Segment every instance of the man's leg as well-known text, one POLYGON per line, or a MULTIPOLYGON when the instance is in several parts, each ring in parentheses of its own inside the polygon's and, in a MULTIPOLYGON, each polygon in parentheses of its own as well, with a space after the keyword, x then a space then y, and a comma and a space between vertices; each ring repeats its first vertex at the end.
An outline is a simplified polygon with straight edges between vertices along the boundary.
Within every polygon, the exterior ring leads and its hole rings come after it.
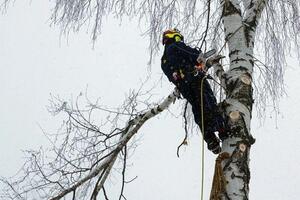
MULTIPOLYGON (((203 137, 207 144, 208 149, 212 151, 213 153, 218 154, 221 150, 221 148, 219 144, 219 140, 216 136, 214 132, 215 132, 214 126, 213 126, 208 122, 212 122, 211 119, 210 112, 206 112, 207 108, 206 107, 207 104, 205 99, 207 99, 204 92, 205 90, 207 88, 203 88, 204 90, 202 90, 201 85, 201 81, 198 77, 194 77, 195 79, 191 81, 193 82, 188 82, 188 84, 181 84, 179 88, 179 89, 182 94, 188 101, 192 106, 192 110, 196 124, 198 124, 198 125, 200 129, 203 134, 203 137), (201 96, 205 97, 203 102, 202 100, 202 106, 201 103, 201 96), (203 113, 207 113, 202 116, 202 110, 203 108, 203 113), (202 126, 202 118, 203 116, 203 125, 205 126, 202 126)), ((205 84, 202 86, 207 87, 205 84)))
POLYGON ((221 152, 220 141, 215 134, 215 128, 211 122, 212 122, 211 117, 211 113, 204 113, 204 131, 203 129, 204 135, 204 140, 206 141, 208 149, 212 151, 213 153, 217 154, 221 152))
POLYGON ((208 126, 212 127, 213 131, 218 131, 219 138, 223 141, 224 140, 227 138, 228 138, 228 129, 227 127, 224 119, 220 112, 216 102, 216 99, 210 86, 208 82, 206 81, 205 80, 204 87, 204 102, 207 114, 208 113, 210 113, 209 121, 208 126))
POLYGON ((194 115, 195 121, 198 125, 203 135, 203 138, 207 144, 207 148, 215 154, 217 154, 221 152, 220 142, 218 138, 216 137, 214 127, 210 125, 211 119, 211 113, 204 112, 206 111, 204 101, 201 104, 201 96, 205 96, 201 94, 201 89, 200 85, 192 85, 191 90, 193 94, 194 98, 194 101, 192 105, 192 110, 194 115))

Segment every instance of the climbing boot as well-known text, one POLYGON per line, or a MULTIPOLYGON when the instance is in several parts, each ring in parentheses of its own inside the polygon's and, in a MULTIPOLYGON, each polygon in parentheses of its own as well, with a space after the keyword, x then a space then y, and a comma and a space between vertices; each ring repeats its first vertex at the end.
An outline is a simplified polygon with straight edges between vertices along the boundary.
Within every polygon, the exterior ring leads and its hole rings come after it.
POLYGON ((207 141, 207 148, 215 154, 219 154, 221 151, 222 150, 219 144, 219 140, 216 138, 212 138, 208 140, 207 141))

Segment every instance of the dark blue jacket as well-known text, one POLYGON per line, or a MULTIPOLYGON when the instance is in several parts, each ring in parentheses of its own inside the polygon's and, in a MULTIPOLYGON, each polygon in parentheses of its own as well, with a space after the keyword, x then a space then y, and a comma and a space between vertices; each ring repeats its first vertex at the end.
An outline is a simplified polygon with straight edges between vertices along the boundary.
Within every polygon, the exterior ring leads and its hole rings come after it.
POLYGON ((175 72, 179 73, 181 69, 185 77, 188 78, 189 74, 192 74, 194 70, 194 66, 196 65, 198 56, 199 56, 200 52, 198 49, 189 47, 185 43, 181 42, 175 42, 165 46, 165 48, 164 53, 161 60, 161 66, 164 73, 168 78, 169 80, 175 84, 176 84, 176 82, 173 78, 173 73, 175 72))

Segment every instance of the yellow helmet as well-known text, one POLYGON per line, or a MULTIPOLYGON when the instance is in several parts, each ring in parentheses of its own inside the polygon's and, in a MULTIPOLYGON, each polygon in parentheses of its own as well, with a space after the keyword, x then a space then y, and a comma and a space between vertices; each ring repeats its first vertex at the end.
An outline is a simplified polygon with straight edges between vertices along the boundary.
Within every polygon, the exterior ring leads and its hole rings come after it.
POLYGON ((179 31, 176 29, 170 29, 172 30, 168 30, 163 33, 162 42, 163 46, 164 45, 168 43, 183 41, 184 39, 183 35, 181 35, 179 31))

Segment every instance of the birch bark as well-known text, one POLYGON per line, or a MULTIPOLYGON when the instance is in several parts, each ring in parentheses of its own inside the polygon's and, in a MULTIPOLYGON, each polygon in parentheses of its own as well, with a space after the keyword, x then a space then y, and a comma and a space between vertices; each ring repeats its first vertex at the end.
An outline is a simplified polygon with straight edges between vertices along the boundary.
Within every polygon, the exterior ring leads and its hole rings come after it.
POLYGON ((250 127, 253 99, 252 78, 254 62, 253 61, 253 53, 256 28, 263 10, 267 2, 263 0, 246 0, 242 1, 243 8, 238 0, 221 0, 222 10, 222 20, 224 27, 225 37, 229 50, 230 66, 229 70, 225 75, 225 82, 227 91, 226 98, 224 105, 225 113, 228 119, 228 123, 231 132, 231 136, 223 142, 222 148, 223 152, 229 152, 230 158, 226 159, 222 162, 223 172, 227 182, 225 191, 218 199, 242 200, 249 199, 249 185, 250 175, 249 162, 250 148, 254 141, 250 131, 250 127))

